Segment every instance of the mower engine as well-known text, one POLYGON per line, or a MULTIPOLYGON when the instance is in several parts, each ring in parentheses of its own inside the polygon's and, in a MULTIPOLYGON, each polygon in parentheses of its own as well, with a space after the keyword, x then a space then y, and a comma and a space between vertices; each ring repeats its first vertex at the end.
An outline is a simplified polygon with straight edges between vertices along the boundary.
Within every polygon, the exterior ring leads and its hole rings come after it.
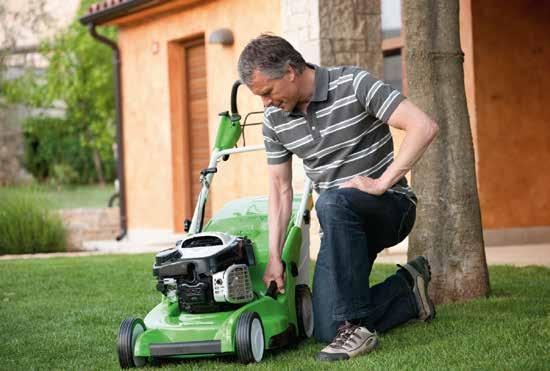
POLYGON ((222 233, 198 233, 177 242, 175 248, 163 251, 157 254, 153 268, 153 274, 157 279, 157 289, 161 292, 170 300, 178 302, 180 310, 191 313, 206 313, 232 310, 244 303, 251 301, 254 297, 249 267, 255 265, 255 260, 252 243, 247 237, 237 237, 222 233))

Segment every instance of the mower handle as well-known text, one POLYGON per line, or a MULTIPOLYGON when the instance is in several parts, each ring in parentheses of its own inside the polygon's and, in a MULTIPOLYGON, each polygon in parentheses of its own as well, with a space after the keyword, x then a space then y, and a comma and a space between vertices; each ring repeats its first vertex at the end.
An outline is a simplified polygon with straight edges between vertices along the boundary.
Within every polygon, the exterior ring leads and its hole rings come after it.
POLYGON ((272 280, 266 292, 266 296, 269 296, 273 298, 275 300, 278 292, 277 288, 278 289, 277 283, 273 280, 272 280))
POLYGON ((241 80, 236 80, 233 85, 232 87, 231 94, 231 121, 235 121, 240 120, 240 116, 238 112, 237 105, 237 95, 238 89, 241 84, 241 80))

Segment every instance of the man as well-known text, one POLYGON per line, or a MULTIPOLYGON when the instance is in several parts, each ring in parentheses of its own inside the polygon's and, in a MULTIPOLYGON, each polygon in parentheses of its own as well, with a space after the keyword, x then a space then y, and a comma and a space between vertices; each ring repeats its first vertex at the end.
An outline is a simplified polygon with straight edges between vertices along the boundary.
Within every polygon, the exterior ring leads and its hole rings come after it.
POLYGON ((247 45, 240 56, 238 66, 241 81, 256 95, 260 96, 265 107, 263 130, 269 168, 269 260, 264 277, 266 285, 274 279, 280 292, 285 292, 281 257, 283 240, 291 213, 292 188, 291 183, 291 155, 295 154, 303 159, 306 175, 313 181, 315 190, 320 193, 315 208, 323 232, 314 275, 313 294, 316 340, 331 343, 317 354, 317 359, 329 361, 347 359, 370 352, 378 345, 377 332, 382 332, 413 319, 428 321, 435 317, 435 309, 428 295, 430 272, 427 259, 419 257, 405 265, 381 284, 369 287, 369 276, 376 256, 384 248, 395 245, 406 237, 414 225, 416 198, 404 176, 423 153, 438 131, 437 124, 397 91, 357 67, 325 68, 307 64, 299 53, 284 39, 271 35, 261 35, 247 45), (404 130, 406 134, 398 155, 394 160, 392 139, 388 125, 404 130))

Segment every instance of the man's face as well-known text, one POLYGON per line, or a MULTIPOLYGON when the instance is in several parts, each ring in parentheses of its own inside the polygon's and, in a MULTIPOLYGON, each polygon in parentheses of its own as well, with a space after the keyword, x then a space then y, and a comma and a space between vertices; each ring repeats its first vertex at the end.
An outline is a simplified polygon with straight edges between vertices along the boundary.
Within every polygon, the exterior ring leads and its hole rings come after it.
POLYGON ((253 94, 260 96, 265 107, 273 106, 278 107, 285 111, 290 112, 294 110, 294 108, 298 102, 298 89, 296 81, 296 75, 294 69, 288 66, 288 70, 282 78, 278 79, 270 79, 261 72, 257 70, 253 73, 252 82, 249 87, 253 94))

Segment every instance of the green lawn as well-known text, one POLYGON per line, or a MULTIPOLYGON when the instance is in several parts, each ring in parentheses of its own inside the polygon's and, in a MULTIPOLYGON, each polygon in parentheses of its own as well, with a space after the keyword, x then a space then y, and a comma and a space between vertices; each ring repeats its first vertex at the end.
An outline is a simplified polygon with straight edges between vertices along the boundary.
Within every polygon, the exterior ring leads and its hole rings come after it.
MULTIPOLYGON (((128 316, 144 316, 159 300, 151 272, 152 254, 130 256, 102 256, 79 258, 55 258, 40 260, 0 261, 0 353, 1 357, 0 368, 8 370, 49 369, 75 370, 80 369, 108 370, 118 368, 115 343, 120 320, 128 316)), ((210 360, 190 361, 162 364, 162 369, 282 369, 286 370, 333 369, 419 370, 434 369, 489 369, 498 370, 517 369, 528 370, 549 368, 550 362, 550 269, 539 267, 516 268, 510 267, 490 267, 493 293, 489 299, 439 306, 437 320, 428 325, 417 323, 402 327, 381 336, 381 347, 372 354, 351 361, 329 364, 315 362, 313 356, 322 347, 310 340, 295 349, 268 353, 263 363, 244 367, 229 357, 210 360)), ((377 282, 395 269, 389 265, 376 265, 373 274, 377 282)))
POLYGON ((111 183, 103 187, 96 185, 85 185, 56 187, 47 185, 35 185, 28 187, 0 187, 0 196, 7 196, 19 192, 35 192, 44 197, 52 208, 56 209, 67 208, 92 208, 107 207, 109 198, 114 192, 114 187, 111 183))

